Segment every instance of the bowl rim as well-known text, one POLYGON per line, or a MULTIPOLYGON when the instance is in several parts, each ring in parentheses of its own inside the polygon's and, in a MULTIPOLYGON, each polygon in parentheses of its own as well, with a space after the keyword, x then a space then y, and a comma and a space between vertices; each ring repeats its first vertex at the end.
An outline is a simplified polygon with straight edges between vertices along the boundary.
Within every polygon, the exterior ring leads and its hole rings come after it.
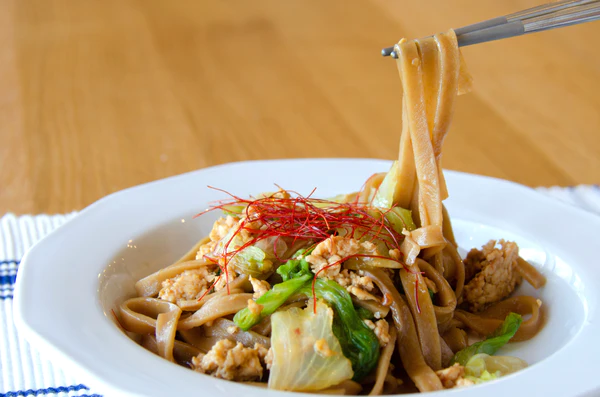
MULTIPOLYGON (((109 327, 97 298, 96 288, 90 301, 90 290, 83 291, 80 302, 89 304, 95 297, 94 308, 89 307, 89 322, 78 332, 65 332, 65 324, 50 324, 40 319, 47 317, 48 308, 36 304, 48 291, 36 291, 34 286, 39 285, 39 273, 46 275, 54 264, 46 258, 58 255, 57 248, 71 239, 85 237, 90 222, 112 218, 103 218, 114 206, 129 205, 126 201, 151 191, 165 189, 191 179, 206 179, 208 175, 231 172, 244 168, 303 168, 307 166, 358 167, 387 170, 391 162, 384 159, 296 159, 245 161, 218 165, 135 186, 109 195, 88 206, 72 219, 35 244, 22 258, 16 284, 13 304, 15 323, 18 329, 34 347, 57 356, 91 385, 112 395, 152 395, 152 388, 133 384, 121 366, 114 367, 94 358, 93 352, 98 353, 99 346, 90 351, 82 350, 70 344, 65 335, 78 335, 88 342, 99 340, 90 337, 90 327, 97 327, 104 339, 114 343, 113 350, 120 347, 127 348, 117 335, 124 336, 115 326, 109 327)), ((580 332, 565 346, 550 357, 524 371, 531 377, 545 380, 536 386, 536 392, 557 393, 561 390, 576 395, 600 389, 600 381, 594 378, 594 357, 600 356, 600 344, 589 343, 600 331, 600 321, 595 304, 586 308, 585 323, 580 332), (564 388, 551 374, 556 372, 551 363, 561 363, 561 378, 570 373, 576 381, 564 388)), ((578 227, 560 241, 556 236, 547 241, 566 242, 569 247, 559 247, 555 252, 573 263, 593 263, 593 253, 585 250, 568 250, 578 245, 593 246, 594 239, 584 231, 600 230, 600 218, 584 210, 555 200, 520 184, 495 178, 452 171, 444 171, 448 180, 467 180, 477 185, 479 189, 501 189, 504 198, 512 203, 530 208, 530 219, 539 219, 541 213, 538 209, 542 207, 568 219, 578 227)), ((448 390, 437 393, 460 393, 464 396, 478 395, 482 392, 503 394, 527 385, 528 381, 517 373, 499 381, 459 390, 448 390)), ((261 395, 284 396, 281 392, 261 389, 226 381, 207 379, 201 382, 214 388, 214 392, 226 395, 240 393, 261 395)), ((145 366, 152 366, 167 374, 185 380, 187 375, 199 376, 191 371, 173 366, 162 359, 141 350, 133 356, 145 366)), ((576 270, 581 273, 589 293, 596 294, 593 290, 600 291, 600 270, 590 266, 581 267, 576 270)), ((51 290, 51 297, 61 303, 71 296, 63 291, 51 290)), ((493 209, 493 205, 481 202, 473 204, 479 209, 493 209)), ((547 240, 556 229, 555 225, 542 233, 547 240)), ((477 218, 494 224, 496 217, 490 215, 485 219, 477 218)), ((148 221, 134 225, 137 230, 152 222, 148 221)), ((77 269, 73 274, 79 278, 83 270, 77 269)), ((126 218, 140 216, 135 214, 120 215, 126 218)), ((156 385, 149 378, 149 385, 156 385)))

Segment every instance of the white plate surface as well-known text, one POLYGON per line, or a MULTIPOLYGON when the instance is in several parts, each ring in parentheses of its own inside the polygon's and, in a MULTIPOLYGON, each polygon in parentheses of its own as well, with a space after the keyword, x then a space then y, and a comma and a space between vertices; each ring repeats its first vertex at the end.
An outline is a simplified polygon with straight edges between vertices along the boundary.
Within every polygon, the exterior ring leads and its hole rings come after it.
MULTIPOLYGON (((64 368, 79 372, 86 383, 108 396, 157 396, 178 395, 228 396, 237 394, 249 397, 290 395, 215 379, 172 364, 146 351, 129 340, 114 324, 110 310, 133 294, 133 283, 138 279, 172 262, 210 231, 215 214, 192 220, 192 216, 207 207, 210 201, 225 198, 224 194, 207 188, 208 184, 241 196, 276 190, 274 183, 307 195, 316 186, 318 198, 358 190, 368 175, 389 169, 388 161, 360 159, 304 159, 233 163, 201 170, 128 189, 106 197, 82 211, 78 216, 35 245, 22 259, 15 294, 15 320, 19 329, 35 347, 56 358, 64 368)), ((547 311, 547 325, 533 340, 509 345, 502 353, 520 356, 532 365, 527 369, 497 381, 465 389, 438 392, 430 395, 490 396, 527 395, 577 396, 599 395, 600 321, 598 311, 600 284, 600 270, 595 252, 599 244, 600 218, 541 195, 531 189, 506 181, 454 172, 446 172, 450 195, 446 203, 452 218, 457 240, 463 251, 480 246, 490 239, 503 238, 518 242, 522 256, 535 264, 548 277, 548 283, 540 292, 524 285, 518 292, 540 296, 547 311)))

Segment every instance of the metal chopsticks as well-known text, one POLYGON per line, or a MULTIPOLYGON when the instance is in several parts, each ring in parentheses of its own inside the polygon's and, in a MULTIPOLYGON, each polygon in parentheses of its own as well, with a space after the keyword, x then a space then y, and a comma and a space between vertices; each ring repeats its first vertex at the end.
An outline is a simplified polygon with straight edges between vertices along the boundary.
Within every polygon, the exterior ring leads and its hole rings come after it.
MULTIPOLYGON (((563 0, 538 6, 511 14, 477 23, 464 27, 455 30, 459 47, 491 41, 567 26, 593 21, 600 20, 600 0, 563 0)), ((385 48, 381 51, 383 56, 397 57, 393 46, 385 48)))

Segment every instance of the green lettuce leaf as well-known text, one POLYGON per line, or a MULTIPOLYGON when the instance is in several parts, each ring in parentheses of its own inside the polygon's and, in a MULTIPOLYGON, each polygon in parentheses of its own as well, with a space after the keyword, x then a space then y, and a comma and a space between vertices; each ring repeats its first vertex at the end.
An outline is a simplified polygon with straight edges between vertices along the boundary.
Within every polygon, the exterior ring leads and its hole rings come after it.
POLYGON ((258 323, 267 316, 273 313, 281 306, 295 293, 308 282, 313 278, 312 274, 305 274, 305 275, 282 282, 273 286, 271 290, 267 291, 266 293, 256 300, 256 303, 263 306, 260 314, 254 313, 247 308, 245 308, 236 313, 233 320, 236 325, 243 330, 246 331, 258 323))
MULTIPOLYGON (((366 325, 357 312, 354 307, 349 293, 335 281, 320 278, 315 281, 314 291, 317 297, 324 300, 334 309, 336 316, 334 317, 333 330, 341 345, 344 356, 351 360, 354 373, 354 380, 359 381, 371 372, 375 367, 379 358, 380 349, 379 342, 374 332, 366 325)), ((312 283, 308 282, 300 291, 308 296, 312 296, 312 283)))
POLYGON ((395 231, 401 234, 404 229, 411 231, 417 229, 412 218, 412 211, 396 206, 385 212, 385 217, 387 221, 391 224, 395 231))
POLYGON ((310 264, 304 259, 304 255, 308 252, 305 248, 297 252, 293 256, 294 259, 290 259, 280 266, 277 270, 277 272, 282 278, 285 281, 295 278, 300 277, 307 274, 312 274, 310 268, 310 264), (302 259, 296 259, 300 257, 302 259))
POLYGON ((526 362, 516 357, 508 356, 492 356, 482 353, 481 354, 477 354, 470 358, 465 367, 465 378, 470 380, 477 384, 496 379, 498 378, 525 368, 528 366, 526 362))
POLYGON ((456 353, 451 360, 451 364, 458 363, 464 366, 471 358, 477 354, 484 353, 489 355, 493 355, 513 337, 522 323, 522 319, 521 315, 511 312, 505 319, 502 325, 487 338, 483 341, 477 342, 456 353))
POLYGON ((277 312, 271 317, 272 331, 271 336, 272 362, 269 379, 269 388, 278 390, 301 391, 315 391, 336 385, 353 377, 352 365, 349 359, 344 356, 339 342, 332 331, 334 312, 324 303, 318 300, 315 313, 312 304, 304 309, 294 308, 281 312, 277 312))

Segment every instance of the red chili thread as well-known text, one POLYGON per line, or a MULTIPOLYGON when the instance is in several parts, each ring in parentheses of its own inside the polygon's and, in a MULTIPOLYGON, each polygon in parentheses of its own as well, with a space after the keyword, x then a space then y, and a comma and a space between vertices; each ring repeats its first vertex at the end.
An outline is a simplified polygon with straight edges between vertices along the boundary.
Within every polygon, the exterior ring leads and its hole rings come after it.
POLYGON ((115 312, 114 309, 111 309, 112 314, 119 327, 120 327, 122 331, 126 331, 125 327, 123 326, 115 312))
POLYGON ((209 288, 199 297, 197 301, 199 302, 212 290, 213 290, 216 284, 219 280, 221 276, 220 274, 213 282, 209 288))
POLYGON ((421 314, 421 311, 419 303, 418 294, 419 282, 418 275, 415 280, 415 299, 416 303, 417 313, 421 314))
MULTIPOLYGON (((222 260, 220 266, 227 278, 227 290, 229 294, 228 265, 232 258, 244 249, 266 238, 275 237, 274 246, 274 254, 278 257, 276 246, 278 239, 285 237, 292 238, 294 242, 298 240, 322 240, 336 234, 341 230, 345 230, 350 237, 354 237, 356 232, 360 232, 359 239, 384 242, 388 248, 399 249, 404 236, 394 230, 385 217, 386 212, 369 204, 359 204, 357 199, 349 203, 340 203, 310 197, 315 193, 316 187, 305 197, 294 191, 281 189, 285 197, 276 197, 275 193, 269 196, 258 198, 243 199, 224 190, 210 186, 209 188, 225 193, 230 199, 217 201, 207 209, 194 216, 194 218, 215 210, 225 209, 229 206, 245 206, 245 217, 227 242, 219 255, 222 260), (247 231, 251 236, 250 240, 240 246, 230 250, 230 245, 241 230, 247 231), (250 228, 247 224, 256 221, 263 226, 259 229, 250 228), (368 212, 375 213, 379 216, 374 216, 368 212)), ((393 260, 401 264, 409 273, 415 273, 401 261, 382 256, 361 254, 355 254, 325 267, 318 272, 354 257, 378 257, 393 260)), ((312 287, 316 305, 316 297, 314 289, 315 276, 312 287)))

